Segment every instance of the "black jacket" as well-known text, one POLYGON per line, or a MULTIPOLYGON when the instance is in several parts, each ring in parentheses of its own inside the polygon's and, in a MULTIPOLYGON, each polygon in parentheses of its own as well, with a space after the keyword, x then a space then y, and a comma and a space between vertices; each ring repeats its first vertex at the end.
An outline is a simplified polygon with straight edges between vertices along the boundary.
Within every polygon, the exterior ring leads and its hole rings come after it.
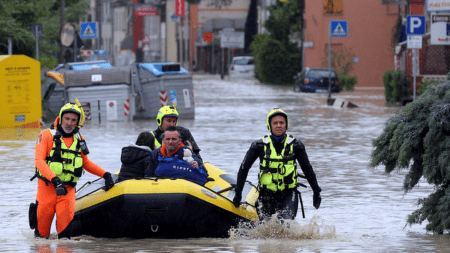
MULTIPOLYGON (((176 127, 180 132, 181 137, 182 141, 185 146, 188 146, 186 141, 188 141, 191 143, 193 150, 192 150, 195 155, 199 158, 202 159, 199 153, 201 151, 193 137, 189 129, 180 126, 176 126, 176 127)), ((158 127, 157 129, 153 131, 156 140, 162 145, 162 136, 164 132, 158 127)))
MULTIPOLYGON (((264 155, 264 144, 262 139, 252 142, 250 149, 247 152, 242 163, 238 172, 237 181, 236 191, 236 195, 240 195, 244 186, 249 170, 259 156, 261 162, 264 155)), ((304 174, 313 191, 319 193, 321 189, 318 184, 314 170, 310 163, 306 152, 305 147, 301 141, 295 139, 293 143, 293 151, 300 167, 304 174)), ((285 138, 277 142, 274 138, 270 137, 278 154, 283 150, 285 138)))
POLYGON ((145 171, 148 167, 150 163, 150 159, 151 151, 149 147, 143 146, 139 146, 132 144, 132 145, 122 148, 121 160, 122 164, 121 168, 119 173, 118 182, 121 181, 134 178, 144 178, 145 171))

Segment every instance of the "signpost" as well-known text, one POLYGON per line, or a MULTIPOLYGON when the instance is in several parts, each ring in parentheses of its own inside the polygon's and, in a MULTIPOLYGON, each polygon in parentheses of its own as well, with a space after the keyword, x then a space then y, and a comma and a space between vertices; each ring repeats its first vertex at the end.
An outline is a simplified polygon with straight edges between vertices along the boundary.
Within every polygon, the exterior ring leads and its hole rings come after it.
POLYGON ((344 38, 348 36, 348 22, 344 20, 339 20, 337 21, 330 21, 329 26, 329 40, 328 47, 329 63, 328 68, 329 74, 328 72, 329 90, 328 101, 328 105, 331 105, 331 63, 332 59, 331 54, 331 38, 334 37, 344 37, 344 38))
POLYGON ((42 24, 33 24, 31 27, 32 32, 35 37, 36 43, 35 41, 36 47, 36 60, 39 61, 39 43, 38 41, 43 39, 43 28, 42 24))
POLYGON ((222 67, 221 76, 223 80, 223 78, 225 73, 224 68, 224 48, 228 48, 228 56, 230 56, 230 48, 244 48, 245 44, 245 33, 243 32, 237 32, 232 28, 223 28, 221 32, 220 45, 222 49, 222 67))
POLYGON ((425 33, 425 16, 421 15, 407 15, 407 33, 408 37, 407 48, 412 50, 412 63, 413 85, 413 101, 417 100, 416 99, 416 75, 419 74, 418 67, 419 69, 418 62, 419 62, 418 57, 418 52, 422 47, 422 37, 425 33))

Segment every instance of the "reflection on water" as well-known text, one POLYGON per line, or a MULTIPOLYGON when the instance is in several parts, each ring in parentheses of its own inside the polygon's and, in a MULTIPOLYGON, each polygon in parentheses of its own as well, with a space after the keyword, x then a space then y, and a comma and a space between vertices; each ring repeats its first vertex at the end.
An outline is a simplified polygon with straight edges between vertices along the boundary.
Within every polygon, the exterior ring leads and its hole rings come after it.
MULTIPOLYGON (((293 93, 292 87, 263 85, 251 80, 226 81, 216 77, 204 76, 195 76, 194 87, 196 111, 195 120, 179 120, 179 125, 188 127, 202 150, 201 155, 207 161, 235 176, 251 143, 267 134, 266 115, 273 107, 280 107, 289 114, 289 133, 304 143, 322 190, 322 206, 316 210, 312 205, 312 193, 310 188, 301 189, 307 219, 301 219, 301 213, 289 228, 270 223, 245 232, 246 236, 235 236, 243 230, 230 231, 233 237, 222 239, 200 238, 183 240, 147 239, 112 239, 83 236, 69 240, 56 240, 56 228, 52 226, 51 239, 35 239, 28 225, 28 205, 35 200, 36 181, 30 182, 29 178, 34 175, 34 147, 39 129, 14 129, 0 132, 0 169, 2 173, 0 209, 0 249, 4 251, 33 252, 113 252, 121 251, 136 252, 446 252, 449 236, 428 235, 425 231, 425 224, 405 227, 407 215, 414 211, 416 200, 427 196, 434 190, 424 181, 420 181, 420 186, 404 196, 402 186, 405 172, 393 173, 389 178, 384 175, 383 168, 367 169, 373 141, 381 132, 387 119, 400 108, 384 107, 384 96, 382 90, 359 90, 332 95, 351 101, 360 108, 334 108, 326 105, 327 94, 293 93)), ((107 171, 114 172, 120 168, 121 148, 134 142, 141 131, 150 131, 156 128, 155 120, 148 121, 87 123, 80 131, 86 139, 90 152, 89 158, 107 171)), ((254 163, 247 179, 255 184, 257 180, 258 162, 254 163)), ((79 186, 98 177, 86 172, 79 181, 79 186)))

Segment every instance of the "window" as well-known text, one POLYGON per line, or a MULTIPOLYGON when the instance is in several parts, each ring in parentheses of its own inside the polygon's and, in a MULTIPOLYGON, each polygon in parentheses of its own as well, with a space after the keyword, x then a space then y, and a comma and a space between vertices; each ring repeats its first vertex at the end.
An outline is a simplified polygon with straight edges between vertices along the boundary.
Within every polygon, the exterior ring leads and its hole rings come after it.
POLYGON ((342 14, 343 9, 342 0, 323 0, 324 4, 324 13, 327 14, 342 14))

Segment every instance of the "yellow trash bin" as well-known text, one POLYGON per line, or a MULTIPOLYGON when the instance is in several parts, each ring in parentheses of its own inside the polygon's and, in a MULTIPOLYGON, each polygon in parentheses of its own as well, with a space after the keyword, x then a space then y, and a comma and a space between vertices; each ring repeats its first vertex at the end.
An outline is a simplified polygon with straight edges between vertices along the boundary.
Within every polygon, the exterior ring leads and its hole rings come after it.
POLYGON ((0 78, 1 82, 0 89, 0 103, 2 110, 0 114, 0 128, 11 127, 29 127, 36 128, 40 127, 40 120, 42 116, 41 97, 41 89, 40 62, 24 55, 2 55, 0 58, 0 78))

